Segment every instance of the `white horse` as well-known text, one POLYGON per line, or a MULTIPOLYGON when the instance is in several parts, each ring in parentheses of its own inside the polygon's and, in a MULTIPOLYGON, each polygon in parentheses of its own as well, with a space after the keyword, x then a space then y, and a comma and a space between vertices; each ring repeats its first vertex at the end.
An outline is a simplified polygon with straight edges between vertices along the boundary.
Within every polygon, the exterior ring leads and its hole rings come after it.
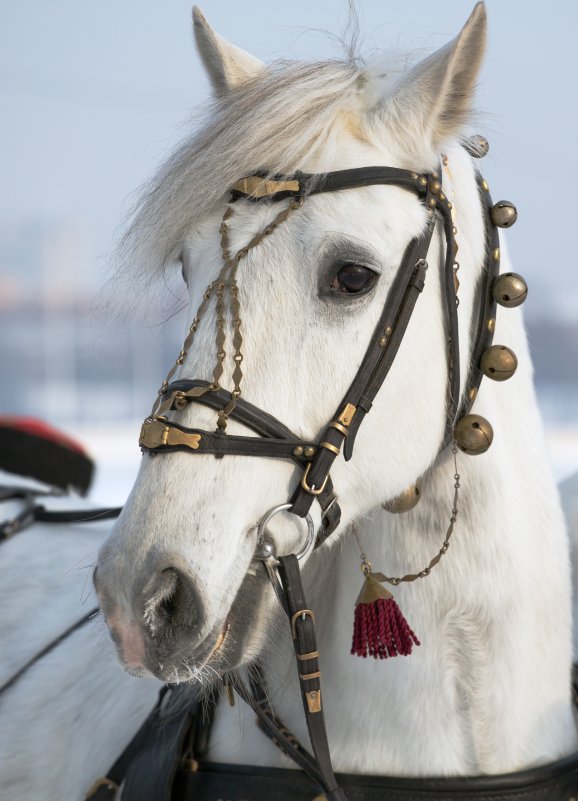
MULTIPOLYGON (((485 381, 473 409, 493 422, 496 442, 486 455, 460 458, 462 509, 451 551, 428 580, 399 590, 399 598, 424 642, 412 657, 381 664, 348 656, 352 610, 358 585, 358 555, 347 524, 358 520, 365 550, 389 575, 419 570, 439 548, 451 506, 453 464, 447 453, 436 461, 446 414, 447 368, 439 270, 429 269, 427 286, 378 401, 360 429, 352 462, 337 460, 331 474, 345 515, 338 533, 308 559, 303 574, 318 617, 322 656, 327 665, 324 695, 331 747, 336 770, 400 775, 497 773, 515 770, 569 754, 578 744, 570 697, 571 617, 568 546, 558 499, 546 462, 526 340, 520 311, 499 309, 495 340, 514 348, 521 365, 514 379, 503 385, 485 381), (425 474, 422 503, 406 516, 390 518, 375 509, 425 474)), ((219 229, 232 183, 262 167, 277 175, 382 165, 432 172, 446 154, 443 185, 455 205, 461 272, 459 319, 463 378, 468 372, 475 289, 484 260, 483 222, 472 161, 461 145, 485 41, 485 8, 479 4, 457 39, 405 73, 388 66, 368 69, 350 61, 266 66, 220 39, 197 11, 194 24, 200 51, 218 98, 212 120, 163 167, 126 237, 124 255, 151 269, 181 256, 193 317, 207 285, 222 269, 219 229)), ((269 508, 288 499, 297 477, 293 466, 236 456, 221 460, 177 453, 145 459, 125 509, 100 555, 96 585, 126 668, 181 681, 216 664, 241 665, 260 653, 274 704, 289 728, 305 739, 287 636, 282 636, 276 598, 270 590, 248 599, 246 579, 256 543, 255 525, 269 508), (218 654, 206 660, 219 632, 230 632, 218 654)), ((425 226, 424 206, 399 188, 375 187, 314 197, 246 257, 239 271, 244 338, 244 397, 277 417, 302 437, 317 438, 358 368, 406 245, 425 226), (344 263, 358 264, 379 278, 362 298, 331 291, 344 263)), ((218 717, 209 758, 251 764, 285 765, 287 760, 250 725, 241 726, 224 711, 218 717)), ((271 222, 278 209, 240 201, 229 222, 234 253, 271 222)), ((181 376, 211 378, 215 355, 212 305, 182 366, 181 376)), ((181 424, 208 429, 215 425, 215 413, 193 405, 179 415, 181 424)), ((294 527, 278 523, 274 533, 278 552, 290 552, 299 540, 294 527)), ((428 257, 436 266, 441 244, 438 231, 428 257)), ((244 428, 231 422, 229 431, 242 434, 244 428)))
MULTIPOLYGON (((426 580, 396 589, 396 595, 423 644, 409 657, 380 662, 349 657, 353 609, 360 582, 358 550, 348 525, 356 521, 362 545, 376 567, 390 574, 419 571, 440 547, 452 504, 453 464, 447 453, 437 457, 446 415, 447 368, 439 270, 442 236, 437 231, 430 250, 428 280, 386 383, 359 433, 352 462, 337 461, 331 471, 344 514, 340 529, 305 561, 306 594, 316 612, 324 677, 324 705, 334 766, 337 771, 406 776, 449 776, 512 771, 551 761, 577 750, 578 740, 569 691, 571 658, 570 564, 562 515, 546 459, 521 311, 499 309, 495 340, 514 349, 521 362, 515 377, 504 385, 484 381, 473 410, 491 420, 496 435, 490 451, 476 458, 460 455, 461 505, 451 550, 426 580), (380 507, 423 476, 421 504, 397 517, 380 507)), ((456 211, 461 270, 459 317, 463 382, 468 373, 475 289, 484 261, 483 222, 472 161, 461 146, 485 41, 485 10, 480 3, 456 40, 412 69, 398 63, 367 68, 350 61, 265 66, 214 33, 198 10, 195 15, 196 42, 216 92, 214 112, 205 128, 182 147, 157 176, 125 240, 123 255, 149 272, 181 257, 193 318, 205 288, 221 269, 219 229, 231 184, 262 167, 274 173, 321 172, 376 164, 430 172, 447 155, 442 184, 456 211)), ((269 508, 289 498, 297 473, 288 463, 232 456, 222 460, 176 453, 144 459, 135 487, 98 560, 97 586, 126 670, 173 681, 207 677, 260 656, 273 705, 290 730, 306 742, 288 630, 264 576, 261 591, 252 598, 246 580, 256 543, 255 525, 269 508), (219 631, 228 632, 220 648, 207 660, 219 631)), ((250 252, 239 271, 245 354, 243 396, 282 421, 300 436, 316 439, 356 372, 406 246, 425 226, 425 210, 415 197, 394 187, 373 187, 310 198, 264 242, 250 252), (331 291, 344 264, 354 264, 374 276, 362 296, 331 291)), ((54 703, 54 719, 74 735, 62 760, 51 741, 51 798, 72 799, 105 771, 152 702, 154 682, 129 682, 139 700, 129 697, 120 675, 89 678, 95 697, 78 693, 79 720, 97 721, 70 726, 70 706, 62 709, 62 674, 55 677, 47 702, 28 675, 2 702, 21 740, 2 746, 11 766, 11 799, 29 798, 49 781, 31 768, 17 779, 26 729, 16 722, 19 710, 54 703)), ((249 710, 219 706, 208 758, 229 763, 294 767, 252 724, 249 710)), ((210 306, 180 374, 210 378, 214 364, 214 309, 210 306)), ((232 249, 242 248, 279 210, 239 201, 229 222, 232 249)), ((297 529, 278 517, 272 526, 277 551, 287 554, 300 545, 297 529)), ((180 413, 179 423, 209 429, 216 415, 195 405, 180 413)), ((109 662, 93 646, 90 656, 98 666, 109 662)), ((245 433, 243 427, 230 421, 229 432, 245 433)))
MULTIPOLYGON (((158 681, 137 682, 121 670, 107 641, 100 616, 78 629, 30 667, 0 697, 0 797, 16 801, 37 798, 46 801, 75 801, 83 797, 90 784, 106 771, 125 747, 154 703, 159 686, 158 681)), ((91 574, 99 547, 110 530, 110 521, 74 525, 36 524, 0 544, 0 654, 0 686, 4 685, 30 660, 98 604, 91 587, 91 574)), ((48 509, 91 508, 89 503, 73 496, 41 500, 48 509)), ((0 504, 0 521, 9 520, 23 510, 20 502, 11 501, 0 504)), ((0 473, 0 483, 44 489, 34 482, 0 473)))

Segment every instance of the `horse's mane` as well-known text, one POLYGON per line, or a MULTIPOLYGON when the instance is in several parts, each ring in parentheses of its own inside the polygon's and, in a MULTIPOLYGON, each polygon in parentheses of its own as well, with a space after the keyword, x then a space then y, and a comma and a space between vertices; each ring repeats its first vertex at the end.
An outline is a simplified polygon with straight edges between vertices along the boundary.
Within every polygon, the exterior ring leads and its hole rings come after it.
POLYGON ((266 169, 273 173, 287 173, 302 167, 306 156, 311 157, 322 148, 338 115, 353 109, 358 96, 362 73, 352 57, 342 60, 322 61, 314 63, 276 63, 267 67, 259 76, 220 99, 213 100, 205 110, 205 121, 192 136, 185 140, 165 162, 142 192, 136 204, 130 224, 117 249, 117 266, 121 273, 139 274, 148 281, 177 258, 185 233, 203 220, 223 199, 235 180, 259 169, 266 169))

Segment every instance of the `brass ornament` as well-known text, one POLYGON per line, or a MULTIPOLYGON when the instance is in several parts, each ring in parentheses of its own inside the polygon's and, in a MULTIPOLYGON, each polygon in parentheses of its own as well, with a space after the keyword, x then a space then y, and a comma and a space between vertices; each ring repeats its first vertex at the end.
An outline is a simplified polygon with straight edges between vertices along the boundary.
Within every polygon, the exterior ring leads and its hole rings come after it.
POLYGON ((371 572, 364 572, 365 579, 361 590, 356 601, 356 605, 361 604, 369 604, 379 599, 389 600, 393 597, 392 593, 387 590, 377 579, 372 576, 371 572))
POLYGON ((494 225, 501 228, 509 228, 516 222, 518 215, 515 205, 508 201, 503 200, 496 203, 490 210, 490 216, 494 225))
POLYGON ((473 135, 463 144, 467 152, 474 158, 482 158, 486 156, 489 151, 489 143, 487 139, 480 135, 473 135))
POLYGON ((421 497, 421 490, 419 484, 412 484, 398 496, 388 501, 382 503, 382 508, 389 512, 394 514, 407 512, 414 508, 418 503, 421 497))
POLYGON ((518 365, 518 361, 514 352, 506 346, 500 345, 493 345, 485 350, 480 361, 480 368, 484 374, 489 378, 496 381, 504 381, 512 377, 516 371, 518 365))
POLYGON ((468 414, 459 420, 456 425, 454 431, 455 440, 459 448, 468 455, 478 455, 486 452, 492 443, 493 439, 493 430, 491 425, 484 417, 474 414, 468 414))
POLYGON ((502 306, 508 308, 513 308, 519 306, 526 300, 528 292, 528 287, 524 279, 518 273, 509 272, 498 276, 494 281, 492 287, 492 295, 496 302, 502 306))

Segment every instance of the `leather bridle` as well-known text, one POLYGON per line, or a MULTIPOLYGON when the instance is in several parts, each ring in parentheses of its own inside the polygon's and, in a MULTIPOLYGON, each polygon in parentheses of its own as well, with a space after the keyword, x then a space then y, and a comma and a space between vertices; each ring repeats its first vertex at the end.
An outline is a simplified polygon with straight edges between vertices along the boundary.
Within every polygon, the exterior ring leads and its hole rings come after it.
MULTIPOLYGON (((305 713, 313 754, 295 747, 273 718, 268 720, 255 696, 236 678, 232 683, 241 698, 251 706, 265 730, 322 789, 328 801, 347 801, 332 769, 322 708, 320 677, 314 615, 305 601, 297 555, 276 556, 273 545, 263 540, 267 521, 281 508, 307 520, 311 528, 310 508, 316 498, 322 509, 322 523, 314 545, 318 548, 338 526, 341 514, 330 476, 331 467, 341 451, 347 461, 351 458, 357 432, 384 382, 396 356, 418 298, 423 289, 428 266, 426 260, 437 220, 441 220, 446 244, 441 280, 444 302, 448 387, 446 426, 439 453, 454 441, 454 428, 459 416, 469 412, 482 377, 481 355, 492 343, 496 305, 491 286, 499 271, 499 237, 490 215, 492 203, 486 183, 478 173, 477 180, 484 210, 486 238, 485 268, 479 286, 479 313, 476 336, 464 398, 460 399, 460 385, 456 245, 450 200, 443 193, 439 172, 425 174, 391 167, 369 167, 316 175, 297 173, 291 176, 271 177, 261 172, 239 181, 232 190, 231 202, 242 200, 273 203, 289 198, 296 209, 308 196, 373 185, 392 185, 414 193, 428 212, 425 229, 408 244, 360 366, 350 386, 318 441, 300 439, 277 419, 233 393, 209 381, 182 379, 164 382, 152 414, 143 423, 139 442, 143 451, 153 454, 181 451, 197 455, 237 455, 292 459, 302 470, 300 480, 288 502, 266 513, 259 528, 261 538, 254 557, 263 561, 290 624, 305 713), (191 402, 200 403, 245 425, 259 436, 229 435, 219 426, 216 432, 186 427, 167 417, 168 413, 184 409, 191 402)), ((262 239, 258 236, 251 241, 258 244, 262 239)), ((306 544, 299 555, 309 551, 306 544)))
MULTIPOLYGON (((250 428, 257 436, 241 436, 186 427, 166 417, 166 412, 181 410, 191 401, 219 411, 232 402, 232 394, 208 381, 179 379, 164 387, 160 414, 154 414, 143 422, 139 443, 144 452, 155 453, 182 451, 197 455, 210 454, 221 457, 229 454, 291 459, 302 469, 301 478, 290 499, 292 513, 305 518, 316 498, 322 511, 322 524, 315 543, 317 548, 337 528, 341 514, 333 489, 329 470, 343 447, 345 461, 351 458, 357 433, 394 361, 418 297, 424 286, 427 267, 426 259, 438 214, 442 221, 446 243, 446 252, 442 270, 442 281, 447 339, 448 390, 446 428, 440 452, 453 440, 453 428, 458 416, 467 412, 473 403, 482 375, 479 365, 481 354, 492 343, 493 331, 487 321, 495 317, 495 301, 492 296, 491 285, 499 270, 498 232, 486 213, 486 263, 480 291, 482 296, 476 341, 472 354, 466 397, 459 401, 460 381, 457 297, 454 268, 457 248, 451 214, 452 205, 442 191, 439 173, 424 174, 390 167, 369 167, 315 175, 300 173, 268 179, 263 172, 239 181, 232 190, 232 201, 275 202, 372 185, 396 185, 416 195, 429 212, 424 231, 412 240, 407 247, 361 364, 349 388, 318 441, 300 439, 276 418, 242 398, 237 398, 228 416, 250 428)), ((477 175, 483 204, 489 209, 492 203, 485 181, 477 175)))

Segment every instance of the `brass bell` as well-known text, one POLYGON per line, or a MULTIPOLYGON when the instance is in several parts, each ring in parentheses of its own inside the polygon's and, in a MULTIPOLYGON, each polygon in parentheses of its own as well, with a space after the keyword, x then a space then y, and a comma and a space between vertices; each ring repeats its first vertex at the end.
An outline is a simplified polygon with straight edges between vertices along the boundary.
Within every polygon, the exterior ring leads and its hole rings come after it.
POLYGON ((504 381, 512 377, 517 369, 518 363, 517 357, 513 351, 507 347, 502 345, 495 345, 486 349, 482 355, 480 362, 480 368, 487 377, 497 381, 504 381))
POLYGON ((487 155, 489 148, 489 143, 487 139, 480 135, 474 135, 467 140, 464 144, 466 150, 473 158, 482 158, 487 155))
POLYGON ((511 308, 519 306, 526 300, 528 292, 528 288, 524 279, 517 273, 510 272, 498 276, 494 281, 492 287, 492 294, 497 303, 504 307, 511 308))
POLYGON ((474 414, 468 414, 459 420, 454 429, 454 436, 459 449, 469 455, 478 455, 487 451, 492 443, 493 437, 493 430, 491 425, 484 417, 474 414))
POLYGON ((419 501, 421 496, 421 491, 418 484, 412 484, 399 495, 391 500, 382 503, 382 508, 391 513, 403 513, 409 511, 415 507, 419 501))
POLYGON ((503 201, 503 200, 496 203, 490 210, 490 216, 494 225, 501 228, 510 228, 516 221, 518 216, 516 207, 509 201, 503 201))

